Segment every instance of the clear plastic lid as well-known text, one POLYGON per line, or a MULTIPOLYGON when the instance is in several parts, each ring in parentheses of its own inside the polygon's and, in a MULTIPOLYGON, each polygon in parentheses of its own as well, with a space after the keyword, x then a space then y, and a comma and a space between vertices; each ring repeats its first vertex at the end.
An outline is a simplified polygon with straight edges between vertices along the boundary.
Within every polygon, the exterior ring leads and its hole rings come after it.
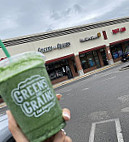
POLYGON ((39 52, 29 51, 31 52, 26 52, 18 54, 15 55, 5 59, 1 61, 0 62, 0 67, 5 67, 13 63, 16 63, 22 60, 23 61, 25 62, 26 61, 33 59, 38 59, 45 60, 45 58, 44 54, 43 54, 39 52))
POLYGON ((0 81, 5 80, 8 78, 9 78, 21 72, 34 67, 37 65, 41 64, 45 67, 44 63, 45 65, 45 57, 42 53, 38 52, 34 52, 33 51, 29 52, 26 52, 12 56, 1 61, 0 62, 0 81))

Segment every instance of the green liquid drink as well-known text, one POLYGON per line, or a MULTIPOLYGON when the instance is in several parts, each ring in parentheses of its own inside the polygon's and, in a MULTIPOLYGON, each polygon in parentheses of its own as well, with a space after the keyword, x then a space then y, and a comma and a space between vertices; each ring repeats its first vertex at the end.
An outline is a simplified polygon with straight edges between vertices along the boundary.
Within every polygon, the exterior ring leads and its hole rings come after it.
POLYGON ((41 142, 46 139, 57 133, 60 129, 64 128, 65 124, 65 123, 62 117, 62 111, 57 99, 50 80, 47 73, 44 63, 43 56, 41 53, 35 52, 27 52, 25 53, 16 55, 4 60, 0 62, 0 94, 6 103, 8 107, 11 111, 15 119, 19 125, 23 132, 31 142, 41 142))

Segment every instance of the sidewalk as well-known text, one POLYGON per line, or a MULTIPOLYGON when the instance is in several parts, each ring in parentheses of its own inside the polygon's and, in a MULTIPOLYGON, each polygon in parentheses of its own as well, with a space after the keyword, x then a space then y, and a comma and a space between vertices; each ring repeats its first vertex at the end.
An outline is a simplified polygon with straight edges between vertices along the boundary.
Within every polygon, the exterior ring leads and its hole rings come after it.
MULTIPOLYGON (((106 70, 110 68, 118 65, 121 64, 121 61, 115 63, 114 64, 105 66, 95 70, 89 72, 84 74, 83 76, 78 76, 69 80, 58 83, 54 85, 53 86, 54 89, 62 86, 67 84, 78 80, 83 78, 87 77, 96 73, 98 73, 102 71, 106 70)), ((6 107, 6 103, 1 103, 0 106, 0 108, 6 107)))
POLYGON ((69 80, 64 81, 56 84, 54 85, 53 86, 54 89, 60 87, 64 85, 78 80, 83 78, 87 77, 96 73, 98 73, 102 71, 106 70, 112 67, 114 67, 122 63, 123 62, 119 61, 115 63, 114 64, 105 66, 95 70, 89 72, 84 74, 85 75, 79 76, 78 76, 69 80))

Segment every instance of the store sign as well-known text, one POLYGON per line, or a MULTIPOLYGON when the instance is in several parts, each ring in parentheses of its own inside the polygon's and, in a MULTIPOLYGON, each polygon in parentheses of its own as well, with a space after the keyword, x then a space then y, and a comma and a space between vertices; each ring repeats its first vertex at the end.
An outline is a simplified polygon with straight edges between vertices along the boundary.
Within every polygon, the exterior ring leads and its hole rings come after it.
POLYGON ((80 42, 85 42, 91 40, 97 39, 97 38, 101 37, 101 33, 99 33, 101 32, 97 33, 97 35, 89 37, 83 38, 85 39, 80 39, 80 42))
POLYGON ((121 33, 127 30, 125 29, 127 28, 123 27, 121 28, 113 29, 112 32, 114 34, 121 33))
POLYGON ((63 43, 61 44, 59 43, 55 46, 50 46, 43 48, 38 48, 38 52, 44 53, 49 52, 56 49, 62 49, 70 46, 70 42, 65 42, 67 43, 63 43))
POLYGON ((0 62, 1 61, 7 58, 8 57, 3 57, 5 58, 0 58, 0 62))

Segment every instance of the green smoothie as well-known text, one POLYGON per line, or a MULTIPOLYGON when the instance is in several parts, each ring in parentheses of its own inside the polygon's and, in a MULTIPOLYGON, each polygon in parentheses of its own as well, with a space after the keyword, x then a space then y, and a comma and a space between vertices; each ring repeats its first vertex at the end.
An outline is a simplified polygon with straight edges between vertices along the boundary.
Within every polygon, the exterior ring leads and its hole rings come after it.
POLYGON ((0 62, 0 94, 6 103, 8 107, 11 111, 13 115, 23 132, 31 142, 41 142, 46 139, 57 133, 60 129, 64 128, 65 124, 65 123, 62 117, 62 111, 57 99, 50 80, 47 73, 44 63, 43 55, 41 53, 35 52, 27 52, 25 53, 19 54, 11 57, 0 62))

